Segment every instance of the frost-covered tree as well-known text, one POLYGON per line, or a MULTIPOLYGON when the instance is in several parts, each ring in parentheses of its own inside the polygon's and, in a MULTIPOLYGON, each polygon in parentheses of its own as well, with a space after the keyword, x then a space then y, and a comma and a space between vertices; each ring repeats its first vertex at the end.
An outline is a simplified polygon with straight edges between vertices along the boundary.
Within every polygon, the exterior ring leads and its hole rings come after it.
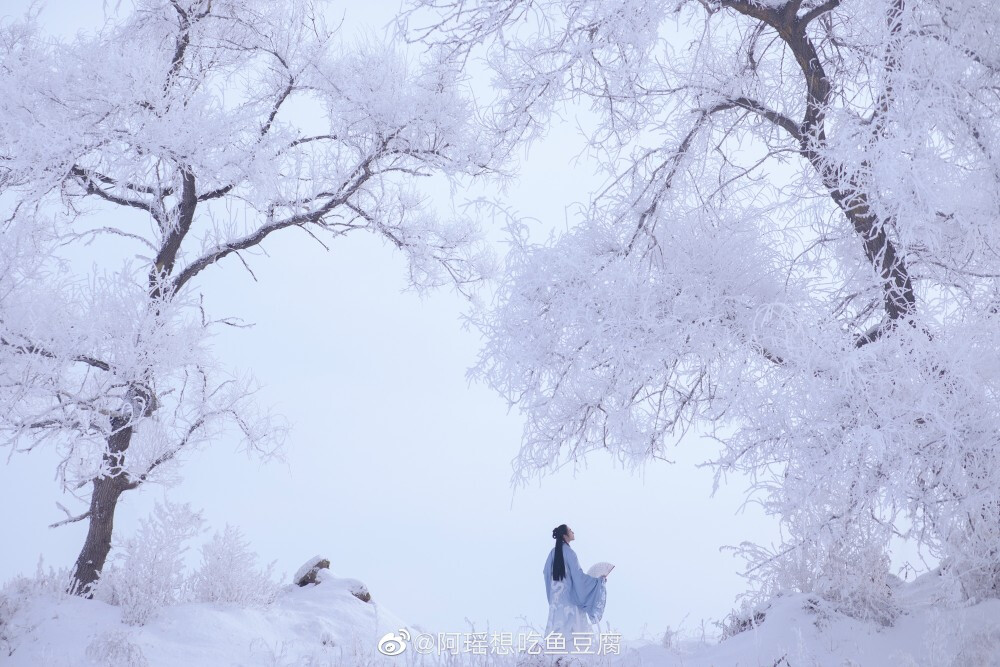
POLYGON ((492 121, 509 138, 529 140, 543 133, 554 112, 587 105, 597 120, 587 128, 587 149, 606 166, 610 185, 594 195, 580 223, 548 244, 521 243, 514 252, 494 310, 481 321, 489 337, 478 368, 480 376, 525 412, 527 423, 517 471, 524 476, 600 450, 635 465, 658 457, 692 427, 720 439, 717 481, 729 471, 744 471, 755 481, 755 498, 781 520, 785 543, 775 550, 745 546, 762 594, 789 587, 824 593, 855 613, 892 619, 887 547, 894 534, 916 538, 934 551, 970 598, 1000 595, 1000 316, 1000 39, 1000 5, 969 0, 418 0, 405 19, 410 38, 446 47, 461 62, 483 54, 500 94, 492 121))
POLYGON ((272 603, 281 588, 272 580, 273 563, 262 569, 257 568, 255 555, 239 528, 227 525, 222 533, 216 533, 211 540, 202 546, 202 564, 192 577, 193 592, 198 601, 238 605, 242 607, 263 606, 272 603))
POLYGON ((160 608, 190 599, 192 582, 185 573, 184 558, 188 548, 188 542, 202 532, 203 518, 188 505, 165 502, 157 505, 149 517, 141 521, 136 534, 125 540, 104 569, 95 595, 121 608, 123 622, 129 625, 143 625, 160 608))
POLYGON ((205 271, 251 269, 244 259, 275 234, 300 234, 304 242, 325 242, 358 229, 380 236, 407 256, 412 286, 467 285, 480 279, 488 259, 472 221, 438 219, 415 188, 420 177, 461 178, 485 173, 494 161, 493 148, 460 88, 457 70, 432 57, 414 61, 376 38, 347 45, 310 2, 294 0, 139 0, 96 31, 65 41, 44 34, 37 15, 0 25, 0 175, 3 242, 0 246, 0 433, 11 452, 47 446, 60 452, 60 483, 90 506, 65 521, 88 520, 89 531, 75 567, 76 589, 85 593, 100 574, 110 548, 114 511, 121 494, 157 478, 186 450, 237 424, 251 447, 270 451, 280 423, 256 415, 246 383, 221 372, 213 362, 208 336, 224 319, 204 312, 198 283, 205 271))

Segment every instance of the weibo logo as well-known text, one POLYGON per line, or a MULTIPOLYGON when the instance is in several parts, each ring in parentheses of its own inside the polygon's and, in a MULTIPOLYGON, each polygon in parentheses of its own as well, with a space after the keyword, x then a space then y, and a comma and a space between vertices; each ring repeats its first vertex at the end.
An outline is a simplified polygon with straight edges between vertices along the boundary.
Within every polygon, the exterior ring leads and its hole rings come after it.
POLYGON ((410 641, 411 637, 409 632, 406 628, 401 628, 398 635, 390 632, 386 634, 379 640, 378 647, 378 651, 384 655, 391 656, 399 655, 405 651, 407 645, 406 642, 410 641))

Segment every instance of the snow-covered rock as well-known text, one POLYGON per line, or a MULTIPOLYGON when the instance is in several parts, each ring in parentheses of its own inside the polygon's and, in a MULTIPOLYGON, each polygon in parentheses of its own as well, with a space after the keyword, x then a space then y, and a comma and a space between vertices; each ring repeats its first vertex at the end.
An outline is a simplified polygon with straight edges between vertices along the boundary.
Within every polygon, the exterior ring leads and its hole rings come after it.
POLYGON ((292 579, 295 584, 299 586, 304 586, 308 584, 316 583, 316 575, 321 569, 325 569, 329 570, 330 562, 327 558, 317 555, 306 561, 296 572, 292 579))

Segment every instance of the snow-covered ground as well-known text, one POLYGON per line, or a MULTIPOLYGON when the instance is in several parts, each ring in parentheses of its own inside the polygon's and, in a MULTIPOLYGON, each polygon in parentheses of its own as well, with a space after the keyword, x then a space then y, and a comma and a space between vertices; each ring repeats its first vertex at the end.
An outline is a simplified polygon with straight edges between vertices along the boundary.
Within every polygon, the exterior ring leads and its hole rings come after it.
MULTIPOLYGON (((477 654, 465 649, 463 636, 457 652, 419 652, 412 640, 400 654, 388 657, 375 651, 381 637, 405 629, 413 641, 422 631, 436 637, 434 630, 409 626, 384 606, 392 597, 364 602, 350 593, 356 580, 338 578, 324 570, 320 585, 286 587, 267 608, 242 608, 204 603, 177 604, 160 609, 142 627, 122 624, 120 609, 107 603, 51 593, 9 598, 0 613, 8 622, 0 628, 0 664, 15 666, 141 665, 162 666, 269 665, 388 666, 433 665, 543 665, 536 657, 501 655, 491 636, 477 654)), ((933 572, 899 588, 898 597, 905 610, 893 627, 885 628, 842 616, 826 602, 804 594, 781 596, 764 609, 764 620, 756 626, 720 642, 673 639, 669 644, 623 640, 620 653, 588 662, 612 667, 655 666, 752 666, 853 665, 892 666, 1000 665, 1000 600, 988 600, 972 606, 957 607, 945 604, 933 572)))

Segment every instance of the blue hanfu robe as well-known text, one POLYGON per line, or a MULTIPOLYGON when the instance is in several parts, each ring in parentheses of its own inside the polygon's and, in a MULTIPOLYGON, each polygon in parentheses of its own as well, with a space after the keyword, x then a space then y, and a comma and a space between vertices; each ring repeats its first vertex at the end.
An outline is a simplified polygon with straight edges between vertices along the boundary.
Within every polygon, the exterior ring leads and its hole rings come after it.
MULTIPOLYGON (((566 589, 563 595, 559 595, 556 604, 568 604, 576 607, 583 611, 591 623, 598 623, 602 618, 606 603, 606 580, 588 575, 581 568, 576 554, 567 542, 562 547, 565 570, 565 583, 566 589)), ((551 609, 553 605, 553 585, 561 582, 554 582, 552 578, 552 569, 556 548, 552 548, 546 560, 543 572, 547 598, 551 609)))

